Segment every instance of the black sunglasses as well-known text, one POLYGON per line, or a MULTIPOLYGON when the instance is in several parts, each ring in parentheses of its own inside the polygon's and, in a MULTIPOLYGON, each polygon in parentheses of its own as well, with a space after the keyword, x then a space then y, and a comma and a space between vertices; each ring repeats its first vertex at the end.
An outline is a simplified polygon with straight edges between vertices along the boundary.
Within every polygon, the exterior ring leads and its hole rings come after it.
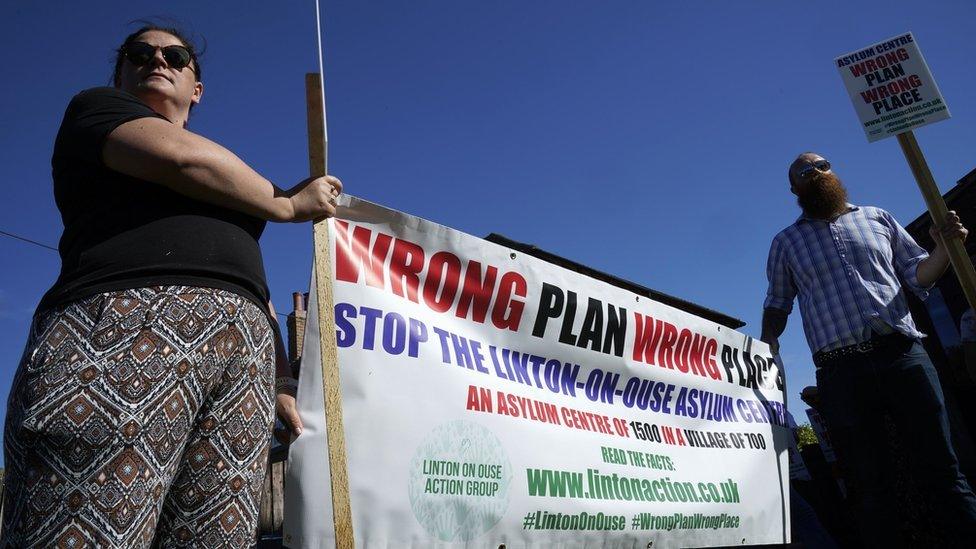
POLYGON ((809 164, 798 170, 797 175, 801 178, 807 177, 815 171, 824 172, 830 171, 831 167, 829 161, 822 159, 809 164))
MULTIPOLYGON (((167 64, 178 71, 190 65, 194 55, 185 47, 180 45, 173 45, 162 47, 154 46, 144 42, 138 41, 125 44, 123 53, 130 62, 137 66, 143 66, 149 63, 155 55, 157 49, 161 49, 163 57, 167 64)), ((190 67, 195 73, 197 71, 190 67)))

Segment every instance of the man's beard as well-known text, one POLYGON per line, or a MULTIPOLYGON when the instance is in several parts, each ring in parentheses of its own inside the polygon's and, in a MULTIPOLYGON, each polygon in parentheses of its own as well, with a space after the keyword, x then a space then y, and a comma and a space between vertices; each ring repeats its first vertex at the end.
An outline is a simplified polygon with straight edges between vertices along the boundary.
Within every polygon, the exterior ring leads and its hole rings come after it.
POLYGON ((820 219, 830 219, 834 216, 843 212, 846 206, 848 197, 846 189, 838 178, 832 173, 826 173, 818 172, 811 177, 797 194, 797 202, 808 217, 820 219))

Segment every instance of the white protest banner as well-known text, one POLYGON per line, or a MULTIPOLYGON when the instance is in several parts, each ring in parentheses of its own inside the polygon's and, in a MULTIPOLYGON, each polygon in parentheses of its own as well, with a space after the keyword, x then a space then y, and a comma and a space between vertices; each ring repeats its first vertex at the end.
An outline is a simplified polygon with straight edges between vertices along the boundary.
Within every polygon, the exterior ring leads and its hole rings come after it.
POLYGON ((949 118, 950 114, 944 101, 911 32, 876 43, 863 49, 835 58, 837 66, 869 142, 875 141, 949 118))
MULTIPOLYGON (((693 547, 781 543, 789 540, 787 447, 792 434, 786 425, 781 378, 767 346, 731 329, 496 244, 352 197, 343 196, 330 228, 336 325, 353 530, 358 547, 633 547, 693 547)), ((290 547, 333 547, 334 537, 315 303, 309 309, 298 399, 305 430, 291 445, 285 505, 284 544, 290 547)))

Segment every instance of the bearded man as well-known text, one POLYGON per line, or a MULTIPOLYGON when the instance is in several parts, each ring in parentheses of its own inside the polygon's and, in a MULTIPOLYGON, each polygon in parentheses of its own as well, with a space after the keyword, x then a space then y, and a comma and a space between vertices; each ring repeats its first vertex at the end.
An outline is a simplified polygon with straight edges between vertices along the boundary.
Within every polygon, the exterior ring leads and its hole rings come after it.
POLYGON ((931 495, 937 520, 943 522, 949 543, 971 542, 976 530, 976 498, 961 472, 950 440, 948 421, 937 373, 920 342, 921 336, 910 314, 904 292, 906 286, 924 299, 927 290, 945 272, 949 260, 944 240, 968 236, 954 211, 941 228, 929 231, 937 245, 927 254, 889 213, 877 207, 855 206, 847 202, 847 191, 824 158, 814 153, 802 153, 789 167, 789 181, 803 214, 773 239, 767 265, 769 284, 764 306, 762 339, 778 352, 778 341, 795 300, 798 296, 805 334, 815 361, 821 410, 836 448, 858 495, 855 518, 866 546, 899 547, 895 500, 886 490, 893 484, 885 468, 887 443, 884 415, 892 417, 912 459, 919 486, 931 495))

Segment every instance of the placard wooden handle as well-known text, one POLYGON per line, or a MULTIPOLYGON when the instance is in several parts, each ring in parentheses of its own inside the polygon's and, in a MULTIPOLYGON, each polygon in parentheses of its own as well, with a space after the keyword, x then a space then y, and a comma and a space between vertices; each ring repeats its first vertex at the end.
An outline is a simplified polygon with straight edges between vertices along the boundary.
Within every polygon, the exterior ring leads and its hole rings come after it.
MULTIPOLYGON (((336 339, 331 256, 329 246, 329 225, 326 219, 313 223, 314 266, 324 400, 328 441, 334 526, 336 538, 336 547, 340 549, 352 549, 354 545, 342 411, 341 391, 336 339)), ((307 122, 310 176, 320 177, 327 175, 327 148, 321 75, 316 73, 308 73, 306 79, 307 122)))
MULTIPOLYGON (((934 224, 939 227, 944 224, 948 211, 944 200, 935 183, 926 161, 912 132, 908 131, 897 135, 898 141, 914 175, 926 203, 934 224)), ((945 242, 950 260, 970 307, 976 308, 976 272, 966 252, 964 242, 957 237, 945 242)))

